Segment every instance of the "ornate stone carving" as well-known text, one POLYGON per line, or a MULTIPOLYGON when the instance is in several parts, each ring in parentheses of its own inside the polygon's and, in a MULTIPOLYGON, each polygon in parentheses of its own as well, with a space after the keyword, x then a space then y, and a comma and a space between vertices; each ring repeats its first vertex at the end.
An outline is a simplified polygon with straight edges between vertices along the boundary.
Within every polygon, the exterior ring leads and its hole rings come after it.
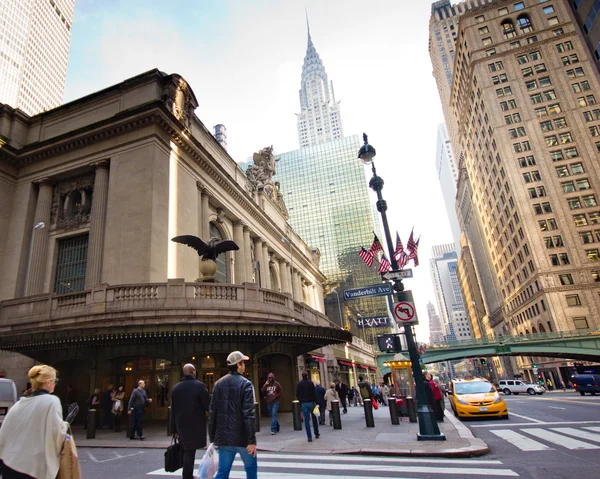
POLYGON ((272 198, 275 198, 275 186, 272 179, 276 172, 276 163, 280 159, 273 156, 273 146, 262 148, 258 153, 254 153, 253 158, 254 164, 247 168, 246 174, 249 184, 250 191, 262 191, 272 198))
POLYGON ((314 248, 311 252, 311 261, 314 266, 318 268, 320 264, 320 260, 321 254, 319 249, 318 248, 314 248))
POLYGON ((177 76, 173 76, 164 88, 163 99, 168 109, 186 128, 190 128, 195 109, 197 106, 194 96, 187 82, 182 78, 177 76))
POLYGON ((90 217, 94 180, 90 178, 81 178, 71 182, 60 183, 54 188, 51 215, 51 223, 57 229, 75 229, 90 222, 90 217))

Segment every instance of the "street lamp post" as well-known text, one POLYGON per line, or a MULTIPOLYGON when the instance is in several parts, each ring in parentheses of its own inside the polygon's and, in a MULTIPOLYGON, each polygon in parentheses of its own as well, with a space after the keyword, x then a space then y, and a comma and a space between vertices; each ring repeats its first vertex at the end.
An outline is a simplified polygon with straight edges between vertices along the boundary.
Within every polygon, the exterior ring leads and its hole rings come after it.
MULTIPOLYGON (((406 325, 404 330, 415 382, 418 404, 419 432, 417 436, 418 440, 446 440, 445 435, 440 432, 434 413, 429 410, 420 366, 419 357, 411 325, 406 325)), ((363 133, 364 144, 358 152, 358 158, 362 160, 365 165, 371 164, 373 176, 369 182, 369 186, 376 192, 378 200, 376 206, 381 215, 389 257, 393 270, 398 270, 398 264, 394 256, 394 250, 386 213, 387 204, 381 195, 384 183, 383 179, 377 175, 373 159, 376 155, 376 149, 368 144, 368 136, 363 133)), ((400 292, 405 289, 401 279, 395 279, 394 284, 394 290, 400 292)))
POLYGON ((292 249, 292 244, 287 238, 283 237, 281 238, 283 242, 289 245, 290 259, 291 271, 290 278, 290 282, 292 293, 292 298, 294 301, 294 278, 293 280, 294 272, 293 262, 292 249))
POLYGON ((340 319, 341 325, 344 328, 344 330, 346 325, 344 320, 343 319, 341 310, 340 299, 339 294, 335 288, 334 289, 333 287, 332 292, 336 294, 337 297, 338 311, 340 319))

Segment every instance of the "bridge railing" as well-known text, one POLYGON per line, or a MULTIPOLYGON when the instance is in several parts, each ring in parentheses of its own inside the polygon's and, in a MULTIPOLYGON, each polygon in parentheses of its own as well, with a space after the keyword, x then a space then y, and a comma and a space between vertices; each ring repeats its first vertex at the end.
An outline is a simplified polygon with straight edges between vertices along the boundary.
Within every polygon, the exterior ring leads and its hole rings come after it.
POLYGON ((538 333, 533 333, 526 335, 507 335, 503 336, 466 339, 464 340, 448 341, 443 343, 433 344, 420 343, 419 346, 426 350, 457 347, 493 345, 524 342, 529 341, 545 341, 555 339, 562 339, 582 337, 586 337, 596 335, 600 335, 600 328, 594 329, 538 333))

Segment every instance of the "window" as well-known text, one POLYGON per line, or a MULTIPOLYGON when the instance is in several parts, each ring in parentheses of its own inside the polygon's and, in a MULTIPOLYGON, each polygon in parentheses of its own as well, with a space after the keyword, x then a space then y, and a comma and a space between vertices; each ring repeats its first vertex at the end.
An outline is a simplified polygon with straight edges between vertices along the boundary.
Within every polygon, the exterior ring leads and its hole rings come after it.
POLYGON ((561 285, 570 285, 574 284, 574 282, 571 274, 563 274, 559 275, 559 278, 561 285))
POLYGON ((482 39, 483 46, 488 46, 492 44, 492 40, 491 37, 487 37, 482 39))
POLYGON ((570 165, 572 174, 577 174, 584 173, 584 169, 583 168, 582 163, 574 163, 570 165))
POLYGON ((567 70, 566 73, 569 79, 572 79, 576 77, 584 76, 585 74, 584 70, 582 67, 578 67, 578 68, 567 70))
POLYGON ((600 224, 600 212, 591 212, 593 213, 589 213, 588 216, 590 224, 600 224))
POLYGON ((84 290, 87 263, 88 235, 86 234, 58 240, 58 251, 55 278, 54 292, 58 294, 66 294, 70 292, 84 290))
POLYGON ((522 33, 526 33, 534 31, 530 20, 528 16, 529 15, 521 15, 517 18, 517 22, 522 33))
POLYGON ((575 294, 573 295, 566 295, 566 298, 567 306, 571 307, 576 306, 581 306, 581 302, 579 296, 580 295, 575 294))
POLYGON ((535 89, 539 86, 537 86, 537 81, 535 80, 530 80, 532 81, 527 81, 525 84, 528 91, 535 89))
POLYGON ((552 121, 545 121, 540 123, 540 127, 543 132, 545 132, 552 131, 554 128, 552 121))
POLYGON ((492 78, 494 85, 498 85, 498 84, 507 82, 508 80, 508 79, 506 74, 502 74, 494 76, 492 78))
POLYGON ((583 178, 576 181, 577 186, 578 190, 586 190, 591 188, 589 181, 587 178, 583 178))
POLYGON ((496 93, 498 97, 502 97, 512 95, 512 92, 511 87, 505 87, 496 90, 496 93))
POLYGON ((517 48, 521 46, 521 45, 520 41, 513 41, 515 42, 511 42, 510 45, 511 48, 517 48))
POLYGON ((595 282, 600 282, 600 271, 593 271, 591 272, 592 280, 595 282))
POLYGON ((505 15, 509 13, 508 8, 505 7, 503 8, 498 9, 498 15, 501 16, 505 15))
POLYGON ((519 3, 515 3, 514 6, 515 11, 523 10, 525 7, 523 2, 517 2, 519 3))
POLYGON ((585 207, 594 207, 598 205, 595 195, 586 195, 581 197, 582 202, 585 207))
POLYGON ((585 252, 589 261, 593 261, 594 262, 600 260, 600 253, 597 247, 593 249, 586 249, 585 252))
POLYGON ((535 104, 543 102, 543 98, 541 93, 537 93, 529 96, 533 104, 535 104))
POLYGON ((550 78, 548 77, 542 77, 540 78, 539 79, 539 83, 540 87, 544 87, 548 86, 552 84, 550 78))
POLYGON ((507 125, 514 124, 512 123, 517 123, 521 122, 521 118, 519 113, 515 113, 511 115, 507 115, 504 117, 507 125))
MULTIPOLYGON (((222 254, 217 256, 217 270, 214 274, 214 278, 217 282, 222 283, 228 283, 227 260, 226 254, 222 254)), ((223 237, 222 234, 215 224, 212 221, 209 226, 209 232, 211 238, 216 238, 222 241, 223 237)), ((264 265, 265 268, 269 266, 264 265)), ((263 267, 263 265, 260 266, 263 267)))
POLYGON ((547 71, 546 67, 544 63, 542 63, 540 64, 534 65, 534 69, 536 74, 538 74, 543 73, 547 71))
POLYGON ((559 144, 558 139, 556 135, 546 136, 545 139, 546 145, 549 147, 556 146, 559 144))
MULTIPOLYGON (((548 18, 548 21, 549 25, 555 25, 559 23, 559 20, 557 16, 548 18)), ((563 34, 564 32, 561 28, 560 30, 560 34, 563 34)), ((553 32, 557 32, 556 30, 553 32)))
POLYGON ((550 218, 550 219, 543 220, 539 220, 538 223, 539 227, 541 231, 549 231, 558 229, 557 223, 556 222, 554 218, 550 218))
POLYGON ((567 200, 569 207, 571 210, 576 209, 580 209, 582 206, 580 198, 575 197, 567 200))
POLYGON ((552 5, 545 7, 543 9, 544 14, 548 15, 549 14, 554 13, 554 9, 552 5))
POLYGON ((578 63, 579 61, 578 57, 575 53, 571 55, 561 57, 561 59, 563 66, 567 66, 571 64, 578 63))
POLYGON ((564 151, 567 159, 577 158, 579 156, 578 153, 577 149, 574 147, 570 147, 572 148, 566 148, 564 151))
POLYGON ((574 317, 573 320, 575 328, 576 329, 589 329, 588 323, 586 317, 574 317))
POLYGON ((518 159, 519 163, 521 167, 533 166, 537 164, 536 163, 534 156, 528 156, 526 157, 522 157, 518 159))
POLYGON ((560 113, 562 112, 561 108, 559 104, 553 104, 548 106, 548 113, 551 114, 555 114, 560 113))
POLYGON ((560 266, 559 258, 557 254, 552 254, 550 255, 549 256, 551 265, 554 266, 560 266))
POLYGON ((579 106, 585 106, 592 105, 596 103, 594 95, 588 95, 586 96, 577 98, 577 103, 578 101, 579 106))
POLYGON ((495 48, 491 48, 491 49, 486 50, 486 56, 491 56, 496 54, 496 52, 495 48))
POLYGON ((527 38, 527 43, 530 44, 536 43, 538 40, 537 36, 532 36, 527 38))
POLYGON ((552 161, 560 161, 564 159, 563 154, 563 153, 561 150, 551 151, 551 157, 552 161))
MULTIPOLYGON (((478 29, 480 34, 485 34, 489 33, 489 29, 488 26, 485 26, 478 29)), ((562 45, 561 43, 560 45, 562 45)))
POLYGON ((586 122, 592 122, 590 121, 600 120, 600 109, 594 109, 596 110, 587 111, 583 113, 584 118, 586 122))
POLYGON ((579 233, 581 239, 583 244, 589 244, 594 242, 594 237, 591 231, 585 231, 579 233))
POLYGON ((524 77, 528 77, 533 75, 533 69, 532 67, 528 67, 521 70, 524 77))
POLYGON ((481 23, 485 21, 485 19, 483 15, 481 15, 476 17, 475 18, 475 23, 481 23))
POLYGON ((544 92, 543 91, 544 101, 554 100, 556 99, 556 95, 554 90, 549 90, 544 92))
POLYGON ((565 177, 569 176, 569 170, 567 166, 560 166, 555 168, 557 169, 556 170, 558 177, 565 177))
POLYGON ((593 126, 589 128, 589 129, 591 136, 596 137, 600 136, 600 127, 598 126, 593 126))
POLYGON ((541 118, 542 118, 548 115, 548 112, 546 107, 535 108, 535 113, 536 117, 541 118))
POLYGON ((528 62, 529 60, 527 55, 525 54, 517 56, 517 60, 519 64, 529 63, 528 62))
POLYGON ((557 44, 556 46, 559 53, 562 53, 566 51, 573 50, 573 45, 571 41, 565 41, 567 42, 557 44))
POLYGON ((570 143, 573 141, 572 136, 570 132, 567 132, 559 134, 559 140, 561 144, 565 144, 570 143))
POLYGON ((567 123, 565 118, 564 117, 562 118, 557 118, 553 120, 556 129, 561 129, 567 127, 567 123))
POLYGON ((502 61, 498 61, 498 62, 488 64, 488 67, 490 72, 494 72, 498 71, 503 70, 503 63, 502 61))
POLYGON ((510 39, 516 37, 516 31, 513 22, 510 20, 506 20, 501 23, 502 34, 503 33, 505 39, 510 39))
POLYGON ((564 193, 571 193, 576 191, 575 188, 573 181, 569 181, 571 182, 566 182, 561 184, 564 193))
POLYGON ((578 214, 573 216, 575 224, 575 226, 584 226, 588 225, 588 222, 585 214, 578 214))

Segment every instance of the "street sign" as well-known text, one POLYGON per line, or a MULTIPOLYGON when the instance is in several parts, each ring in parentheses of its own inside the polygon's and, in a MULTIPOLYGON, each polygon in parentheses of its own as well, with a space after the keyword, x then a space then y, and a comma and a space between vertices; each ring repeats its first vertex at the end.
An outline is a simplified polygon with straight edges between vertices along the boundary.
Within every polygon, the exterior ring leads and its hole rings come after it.
POLYGON ((413 278, 413 274, 412 269, 407 269, 403 270, 394 270, 383 274, 383 278, 387 280, 392 280, 409 278, 413 278))
POLYGON ((363 329, 365 328, 382 327, 386 327, 390 325, 389 316, 377 316, 373 317, 357 317, 358 327, 363 329))
POLYGON ((411 323, 416 321, 415 314, 415 308, 413 302, 406 301, 402 301, 394 304, 393 312, 395 317, 399 323, 404 324, 411 323))
POLYGON ((347 290, 344 291, 344 296, 346 300, 359 299, 365 297, 382 296, 389 295, 393 294, 392 287, 389 283, 383 283, 365 287, 347 290))

